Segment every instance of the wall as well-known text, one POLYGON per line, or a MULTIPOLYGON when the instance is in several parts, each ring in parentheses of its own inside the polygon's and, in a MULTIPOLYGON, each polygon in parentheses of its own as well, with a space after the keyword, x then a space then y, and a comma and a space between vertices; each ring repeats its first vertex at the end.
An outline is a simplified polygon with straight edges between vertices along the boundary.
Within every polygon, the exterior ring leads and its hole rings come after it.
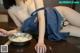
POLYGON ((46 6, 52 7, 57 6, 67 6, 72 8, 72 5, 68 4, 70 5, 66 4, 68 5, 60 4, 59 3, 60 0, 44 0, 46 6))
POLYGON ((8 16, 5 14, 0 14, 0 22, 8 22, 8 16))
MULTIPOLYGON (((67 6, 72 8, 79 12, 80 12, 80 3, 79 5, 75 4, 76 5, 70 4, 58 4, 60 3, 58 2, 63 0, 44 0, 46 6, 52 7, 57 6, 67 6)), ((64 0, 67 1, 75 1, 73 0, 64 0)), ((76 0, 76 1, 80 1, 80 0, 76 0)))

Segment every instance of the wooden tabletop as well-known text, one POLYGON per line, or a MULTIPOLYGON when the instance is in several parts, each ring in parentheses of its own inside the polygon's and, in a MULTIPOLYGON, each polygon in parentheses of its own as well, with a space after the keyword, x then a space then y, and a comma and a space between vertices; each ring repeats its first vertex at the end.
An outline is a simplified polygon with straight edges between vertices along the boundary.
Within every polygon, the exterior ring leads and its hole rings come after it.
MULTIPOLYGON (((45 53, 80 53, 80 49, 76 47, 77 46, 67 41, 53 42, 54 41, 45 40, 45 42, 47 46, 47 52, 45 53)), ((34 48, 37 42, 35 39, 32 39, 29 44, 25 44, 27 45, 21 47, 17 46, 13 46, 11 43, 8 48, 8 53, 36 53, 34 48)), ((0 37, 0 45, 4 45, 8 40, 8 37, 0 37)), ((0 23, 0 27, 8 30, 9 26, 8 27, 6 22, 5 24, 3 23, 4 24, 0 23)))
MULTIPOLYGON (((47 52, 45 53, 80 53, 80 49, 78 49, 75 45, 70 43, 66 41, 55 42, 47 40, 45 40, 45 42, 47 46, 47 52)), ((11 44, 8 46, 8 53, 36 53, 35 49, 34 49, 36 42, 35 38, 34 40, 33 38, 29 43, 21 47, 22 46, 15 46, 11 44)), ((8 41, 7 37, 0 37, 0 45, 6 44, 4 43, 8 41)))

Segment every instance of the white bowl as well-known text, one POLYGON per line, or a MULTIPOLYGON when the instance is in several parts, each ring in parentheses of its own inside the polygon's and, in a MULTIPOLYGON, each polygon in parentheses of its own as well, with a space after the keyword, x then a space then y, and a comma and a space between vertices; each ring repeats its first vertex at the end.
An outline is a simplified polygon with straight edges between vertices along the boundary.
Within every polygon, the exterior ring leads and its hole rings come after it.
POLYGON ((15 33, 7 38, 9 39, 9 40, 13 42, 26 42, 31 40, 32 39, 32 35, 28 34, 29 33, 25 33, 17 32, 19 33, 15 33))

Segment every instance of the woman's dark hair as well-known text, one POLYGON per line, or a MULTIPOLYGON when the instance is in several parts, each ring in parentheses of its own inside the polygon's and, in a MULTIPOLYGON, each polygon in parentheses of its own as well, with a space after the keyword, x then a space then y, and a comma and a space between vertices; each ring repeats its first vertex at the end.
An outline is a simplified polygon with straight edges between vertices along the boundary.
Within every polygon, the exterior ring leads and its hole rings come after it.
POLYGON ((11 7, 11 6, 16 4, 15 0, 3 0, 3 4, 5 9, 7 9, 11 7))

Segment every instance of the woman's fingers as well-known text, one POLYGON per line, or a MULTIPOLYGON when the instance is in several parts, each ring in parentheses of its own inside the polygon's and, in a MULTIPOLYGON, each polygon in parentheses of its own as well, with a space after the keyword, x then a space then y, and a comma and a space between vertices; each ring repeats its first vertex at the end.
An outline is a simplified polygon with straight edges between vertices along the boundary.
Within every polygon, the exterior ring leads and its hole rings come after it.
POLYGON ((40 51, 40 47, 38 45, 37 49, 37 53, 41 52, 40 51))
POLYGON ((37 53, 45 53, 46 52, 45 49, 46 48, 40 47, 36 50, 38 50, 37 53))
POLYGON ((7 31, 3 29, 0 28, 0 36, 7 36, 7 31))
POLYGON ((36 52, 39 53, 45 53, 46 51, 47 50, 45 45, 44 44, 40 45, 37 44, 35 47, 36 52))
POLYGON ((5 34, 7 33, 7 31, 3 29, 0 29, 0 33, 1 32, 5 34))
POLYGON ((45 48, 42 48, 42 53, 45 53, 45 48))
POLYGON ((47 49, 46 46, 45 46, 44 50, 46 53, 47 49))
POLYGON ((39 48, 36 44, 35 48, 36 52, 39 53, 39 48))
POLYGON ((45 53, 47 50, 46 45, 43 49, 45 53))
POLYGON ((5 34, 1 32, 0 31, 0 36, 6 36, 6 34, 5 34))
POLYGON ((4 34, 0 32, 0 36, 2 36, 4 34))
POLYGON ((36 44, 35 49, 37 52, 37 46, 36 44))
POLYGON ((38 53, 42 53, 43 52, 43 48, 41 46, 39 50, 41 51, 38 53))

